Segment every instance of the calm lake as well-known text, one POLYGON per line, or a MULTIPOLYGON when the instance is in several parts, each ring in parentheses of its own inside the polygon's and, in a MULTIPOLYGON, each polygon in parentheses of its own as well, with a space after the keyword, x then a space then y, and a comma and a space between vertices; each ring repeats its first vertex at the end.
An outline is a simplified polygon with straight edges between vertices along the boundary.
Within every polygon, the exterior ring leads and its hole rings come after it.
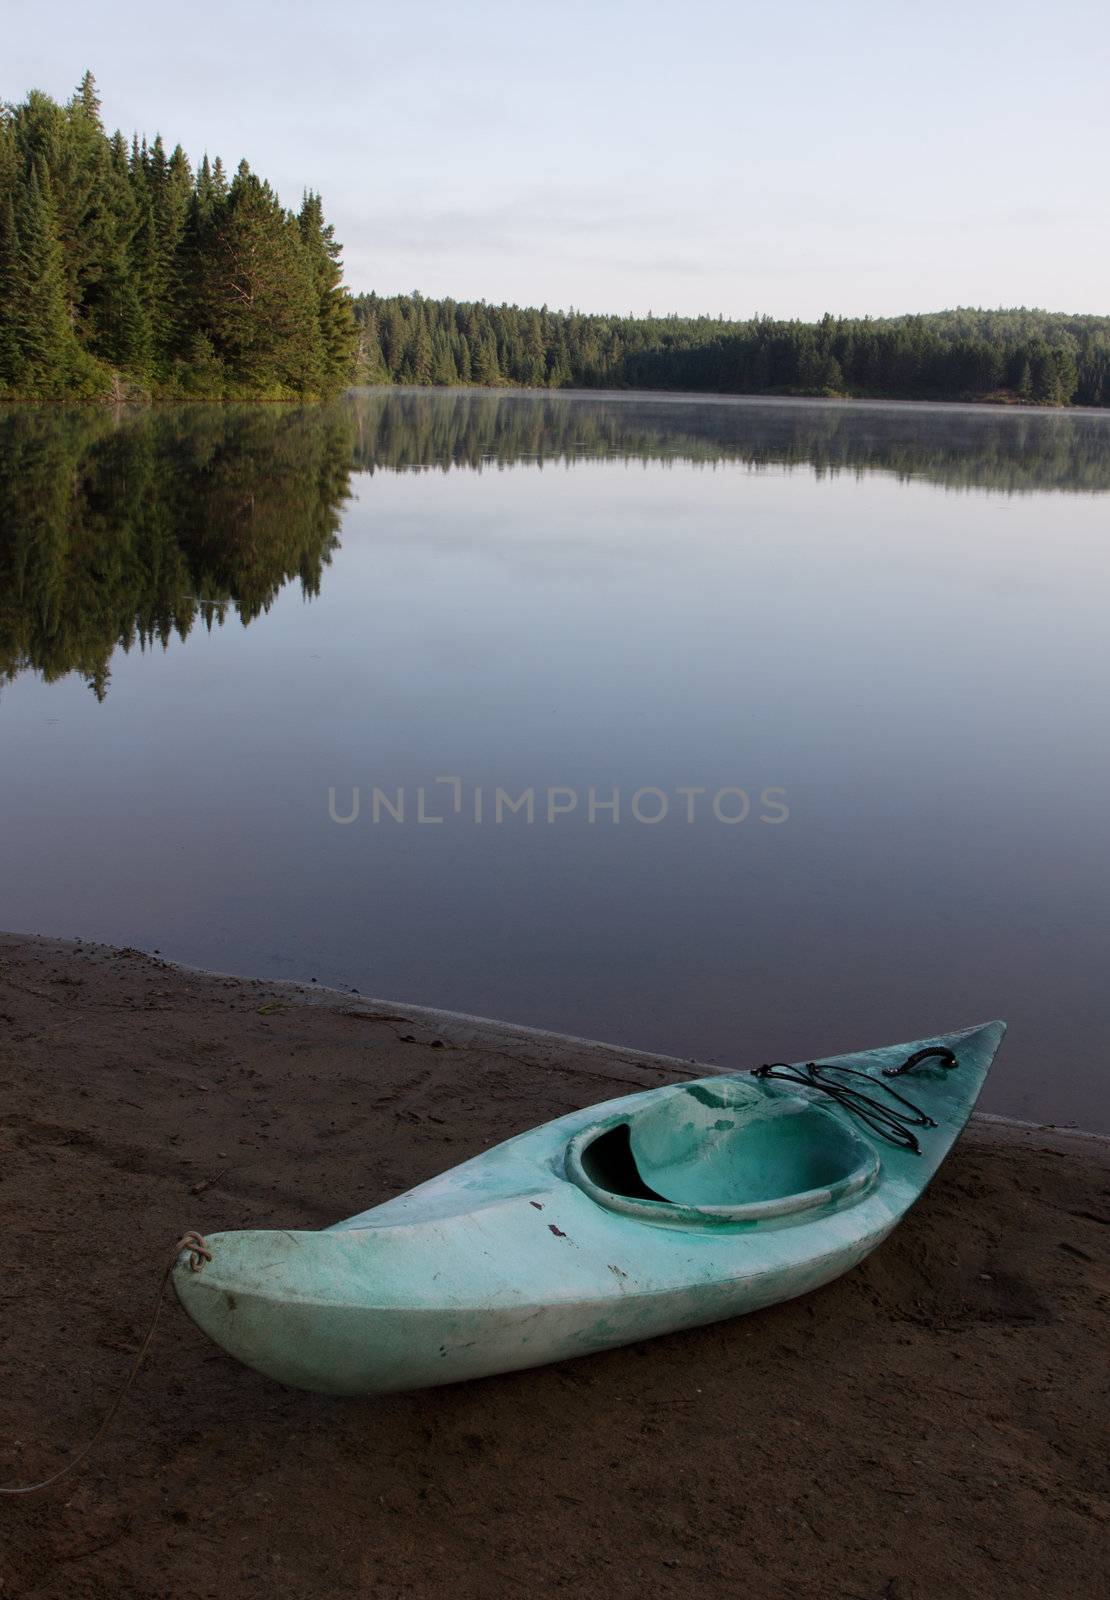
POLYGON ((1110 1129, 1110 745, 1106 726, 1110 670, 1110 415, 662 397, 360 391, 327 408, 195 407, 129 414, 32 408, 0 412, 0 927, 140 946, 201 967, 332 984, 738 1066, 829 1054, 1004 1016, 1012 1031, 983 1099, 988 1111, 1110 1129))

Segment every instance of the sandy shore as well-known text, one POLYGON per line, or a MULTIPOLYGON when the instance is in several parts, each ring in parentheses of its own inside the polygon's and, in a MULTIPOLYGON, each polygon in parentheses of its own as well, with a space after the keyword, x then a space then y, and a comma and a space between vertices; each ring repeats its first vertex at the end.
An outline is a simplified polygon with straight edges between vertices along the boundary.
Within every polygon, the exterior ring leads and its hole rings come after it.
MULTIPOLYGON (((907 1223, 860 1269, 814 1296, 744 1319, 553 1368, 387 1400, 329 1400, 284 1390, 229 1361, 168 1302, 148 1360, 110 1438, 79 1476, 32 1500, 0 1502, 0 1597, 353 1596, 686 1595, 912 1600, 1097 1594, 1107 1583, 1106 1237, 1110 1213, 1110 1143, 1093 1138, 975 1122, 907 1223)), ((169 1248, 185 1227, 325 1226, 563 1110, 676 1077, 681 1062, 287 986, 197 974, 129 950, 0 935, 0 1210, 5 1248, 0 1290, 0 1482, 43 1476, 86 1439, 127 1368, 169 1248)))

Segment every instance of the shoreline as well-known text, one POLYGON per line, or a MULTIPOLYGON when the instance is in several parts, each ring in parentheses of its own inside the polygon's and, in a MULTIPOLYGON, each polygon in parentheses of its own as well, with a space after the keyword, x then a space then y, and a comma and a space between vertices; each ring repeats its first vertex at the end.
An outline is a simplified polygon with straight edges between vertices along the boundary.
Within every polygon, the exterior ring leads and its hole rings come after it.
MULTIPOLYGON (((50 949, 57 947, 111 951, 119 955, 137 955, 166 967, 199 977, 247 983, 262 983, 275 991, 287 991, 305 1004, 360 1005, 373 1010, 402 1008, 430 1024, 475 1030, 473 1037, 513 1037, 607 1053, 633 1055, 640 1061, 690 1076, 728 1075, 731 1069, 698 1060, 638 1049, 618 1041, 571 1034, 478 1014, 436 1007, 398 997, 371 996, 305 980, 291 979, 257 979, 245 974, 222 969, 195 966, 134 947, 119 947, 92 940, 65 940, 51 936, 0 930, 0 961, 5 939, 50 949)), ((1110 1146, 1110 1133, 1062 1124, 1042 1123, 975 1109, 970 1121, 1023 1132, 1094 1141, 1110 1146)), ((882 1041, 852 1047, 863 1051, 882 1041)))
MULTIPOLYGON (((78 1475, 51 1492, 5 1505, 0 1536, 4 1597, 142 1597, 201 1596, 485 1598, 557 1587, 572 1595, 747 1593, 754 1600, 928 1600, 949 1593, 1010 1600, 1091 1592, 1105 1566, 1110 1489, 1095 1441, 1102 1424, 1110 1139, 978 1117, 920 1203, 868 1261, 821 1291, 759 1313, 580 1360, 418 1394, 336 1401, 283 1389, 227 1359, 167 1303, 145 1366, 108 1437, 78 1475)), ((207 973, 107 945, 0 934, 0 1213, 7 1242, 0 1292, 0 1377, 7 1401, 0 1436, 0 1483, 26 1482, 60 1466, 92 1433, 137 1347, 168 1247, 184 1228, 325 1227, 564 1110, 713 1067, 310 985, 207 973)))
POLYGON ((591 398, 610 401, 629 400, 657 400, 669 403, 849 407, 864 409, 904 409, 943 410, 987 414, 1110 417, 1110 407, 1073 404, 1048 405, 1016 399, 884 397, 842 394, 787 394, 780 391, 750 392, 699 390, 522 387, 517 385, 442 384, 444 385, 385 384, 352 384, 328 396, 159 396, 121 397, 111 394, 84 396, 27 398, 0 394, 0 406, 16 408, 95 409, 122 411, 143 411, 161 408, 236 406, 326 407, 353 393, 370 392, 440 395, 463 393, 512 398, 591 398))

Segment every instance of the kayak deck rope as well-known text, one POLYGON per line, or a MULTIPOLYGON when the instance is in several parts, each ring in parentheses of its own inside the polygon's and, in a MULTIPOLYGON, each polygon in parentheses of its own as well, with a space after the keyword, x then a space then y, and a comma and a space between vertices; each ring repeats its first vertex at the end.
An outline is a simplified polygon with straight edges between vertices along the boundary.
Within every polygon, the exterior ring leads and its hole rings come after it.
MULTIPOLYGON (((761 1079, 775 1079, 820 1091, 854 1115, 876 1134, 891 1144, 917 1154, 921 1154, 921 1145, 914 1128, 936 1128, 936 1122, 914 1103, 868 1073, 855 1068, 809 1062, 802 1067, 776 1061, 752 1070, 751 1075, 761 1079), (844 1082, 844 1078, 861 1079, 882 1092, 884 1099, 844 1082)), ((916 1051, 897 1067, 883 1069, 882 1077, 900 1077, 927 1060, 937 1058, 946 1071, 958 1067, 958 1059, 948 1047, 934 1046, 916 1051)))
POLYGON ((85 1461, 108 1431, 137 1375, 151 1343, 159 1318, 167 1282, 182 1252, 187 1252, 189 1266, 194 1271, 200 1271, 206 1262, 211 1261, 212 1255, 205 1239, 198 1232, 188 1231, 175 1244, 171 1258, 161 1276, 151 1318, 127 1376, 96 1431, 79 1453, 54 1473, 36 1482, 26 1485, 0 1486, 0 1496, 18 1496, 36 1493, 66 1477, 85 1461))

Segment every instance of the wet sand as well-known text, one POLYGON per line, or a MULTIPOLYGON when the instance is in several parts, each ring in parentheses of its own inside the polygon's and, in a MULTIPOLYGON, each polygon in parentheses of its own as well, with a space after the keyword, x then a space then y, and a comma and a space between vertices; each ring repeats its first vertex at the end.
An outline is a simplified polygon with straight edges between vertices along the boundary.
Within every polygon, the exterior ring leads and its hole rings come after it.
MULTIPOLYGON (((0 1597, 496 1597, 539 1593, 873 1600, 1095 1595, 1108 1583, 1107 1227, 1110 1222, 1110 1142, 976 1120, 912 1215, 865 1265, 817 1294, 753 1316, 556 1367, 388 1399, 334 1400, 289 1392, 229 1361, 167 1300, 147 1362, 108 1439, 77 1476, 30 1500, 0 1500, 0 1597)), ((185 1228, 328 1225, 557 1113, 693 1070, 657 1057, 290 986, 198 974, 131 951, 0 934, 0 1225, 0 1482, 40 1478, 85 1441, 128 1367, 171 1245, 185 1228)))

